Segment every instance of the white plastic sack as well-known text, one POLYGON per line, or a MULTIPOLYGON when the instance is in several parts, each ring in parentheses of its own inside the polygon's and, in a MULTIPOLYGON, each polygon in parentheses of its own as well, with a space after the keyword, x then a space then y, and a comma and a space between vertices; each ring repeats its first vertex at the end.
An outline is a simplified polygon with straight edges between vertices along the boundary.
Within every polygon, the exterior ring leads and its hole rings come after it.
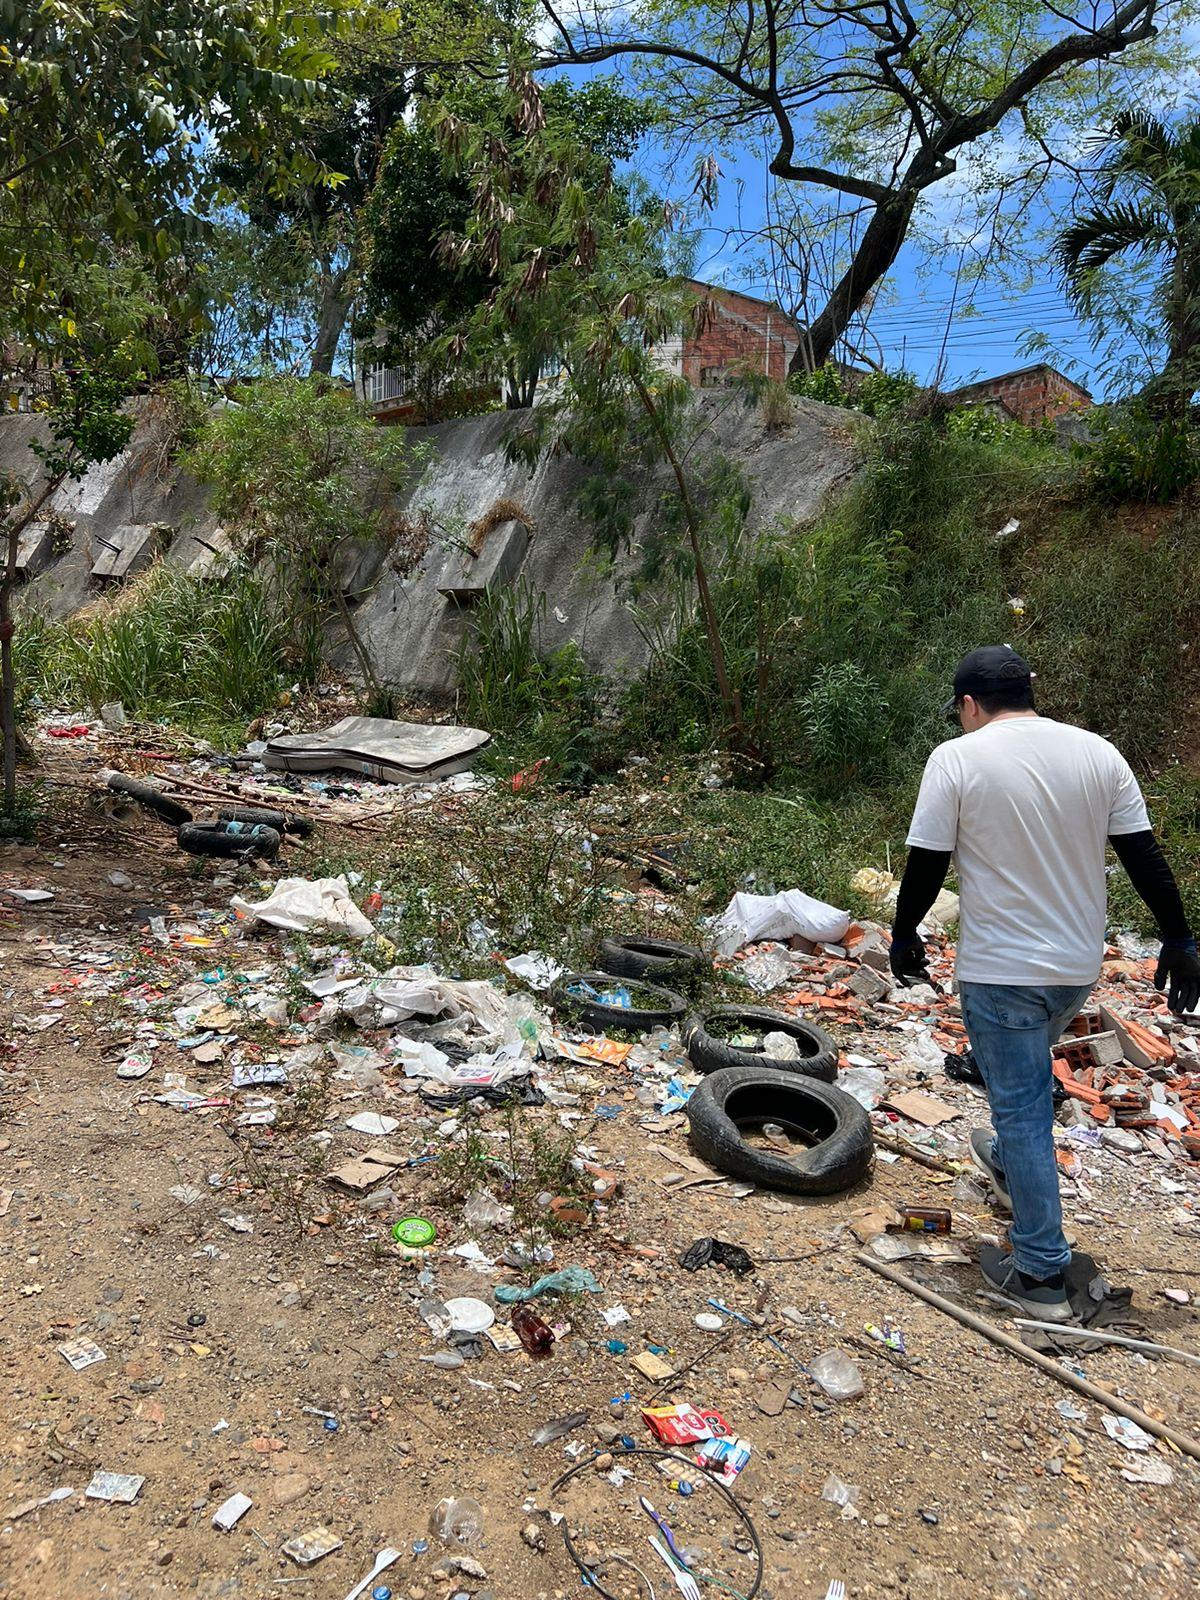
POLYGON ((502 992, 489 982, 454 980, 441 977, 431 965, 392 968, 381 977, 356 986, 339 996, 339 1009, 363 1028, 389 1027, 414 1016, 458 1018, 468 1016, 487 1034, 506 1039, 514 1032, 502 992))
POLYGON ((712 925, 718 930, 728 930, 731 939, 720 941, 729 955, 746 944, 770 940, 784 940, 797 935, 816 943, 840 943, 850 925, 849 915, 798 890, 790 890, 767 896, 742 893, 735 894, 728 908, 712 925))
POLYGON ((231 906, 240 915, 290 931, 307 932, 320 929, 362 941, 374 933, 373 925, 351 899, 345 877, 316 880, 290 878, 279 880, 265 900, 253 904, 238 896, 232 897, 231 906))

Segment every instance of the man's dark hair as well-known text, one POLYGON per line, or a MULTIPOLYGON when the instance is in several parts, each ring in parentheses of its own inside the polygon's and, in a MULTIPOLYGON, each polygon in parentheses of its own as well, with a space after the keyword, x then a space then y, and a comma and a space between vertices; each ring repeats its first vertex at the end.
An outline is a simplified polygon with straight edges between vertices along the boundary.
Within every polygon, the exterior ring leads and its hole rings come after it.
POLYGON ((989 716, 1005 711, 1022 711, 1035 709, 1033 686, 1027 682, 1017 682, 1011 687, 984 694, 978 694, 973 696, 981 710, 989 716))

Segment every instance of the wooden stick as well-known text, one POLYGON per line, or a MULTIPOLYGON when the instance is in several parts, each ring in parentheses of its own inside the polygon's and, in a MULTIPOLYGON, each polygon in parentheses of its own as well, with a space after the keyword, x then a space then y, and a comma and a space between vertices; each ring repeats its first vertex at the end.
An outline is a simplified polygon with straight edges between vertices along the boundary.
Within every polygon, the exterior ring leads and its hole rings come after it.
POLYGON ((905 1141, 893 1138, 877 1129, 872 1129, 875 1143, 885 1148, 908 1158, 930 1169, 956 1176, 971 1170, 965 1163, 942 1158, 930 1155, 905 1141))
POLYGON ((1168 1441, 1182 1453, 1200 1461, 1200 1442, 1165 1423, 1158 1422, 1139 1408, 1109 1393, 1087 1380, 1079 1377, 1042 1353, 1031 1348, 1009 1333, 902 1274, 889 1265, 874 1259, 864 1251, 855 1255, 858 1262, 972 1330, 1038 1368, 1061 1383, 1113 1412, 1134 1422, 1148 1433, 1168 1441))

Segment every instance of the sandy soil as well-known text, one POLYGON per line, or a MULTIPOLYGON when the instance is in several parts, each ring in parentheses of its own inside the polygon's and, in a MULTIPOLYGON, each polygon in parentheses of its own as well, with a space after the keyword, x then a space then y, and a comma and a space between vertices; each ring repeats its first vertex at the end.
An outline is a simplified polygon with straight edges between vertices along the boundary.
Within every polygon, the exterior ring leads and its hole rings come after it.
MULTIPOLYGON (((1171 1485, 1133 1485, 1120 1472, 1141 1460, 1105 1435, 1097 1405, 1064 1418, 1070 1392, 855 1264, 856 1241, 836 1225, 874 1201, 952 1204, 965 1243, 998 1227, 986 1204, 957 1199, 909 1160, 880 1165, 856 1192, 822 1203, 660 1186, 669 1165, 649 1144, 686 1150, 684 1119, 648 1135, 627 1074, 600 1068, 584 1109, 616 1107, 616 1118, 578 1124, 605 1164, 622 1166, 622 1191, 585 1232, 556 1244, 555 1265, 589 1266, 604 1289, 559 1308, 573 1326, 546 1362, 492 1350, 450 1372, 421 1361, 437 1350, 415 1308, 419 1266, 391 1254, 385 1226, 408 1212, 433 1217, 446 1244, 471 1237, 454 1208, 435 1203, 432 1166, 415 1166, 395 1180, 397 1204, 365 1218, 353 1204, 300 1233, 288 1211, 248 1185, 246 1164, 216 1118, 154 1103, 164 1071, 189 1070, 189 1083, 218 1086, 167 1043, 142 1082, 116 1077, 139 1018, 119 996, 144 981, 170 992, 206 970, 262 970, 280 950, 272 938, 166 950, 135 930, 134 907, 222 908, 227 901, 172 852, 96 820, 0 855, 0 883, 51 887, 56 900, 0 912, 3 1023, 0 1227, 0 1321, 7 1402, 0 1440, 0 1594, 13 1597, 299 1596, 341 1600, 386 1545, 403 1553, 380 1581, 406 1600, 466 1594, 504 1600, 585 1593, 546 1510, 564 1511, 580 1546, 627 1552, 663 1595, 674 1592, 635 1496, 644 1492, 733 1593, 748 1593, 755 1562, 737 1548, 744 1530, 709 1487, 686 1499, 643 1457, 620 1486, 590 1464, 556 1497, 551 1483, 574 1462, 563 1446, 650 1439, 637 1411, 654 1388, 629 1362, 650 1343, 676 1368, 697 1364, 668 1394, 719 1408, 754 1451, 735 1488, 763 1543, 763 1597, 822 1597, 837 1578, 851 1595, 1033 1600, 1192 1596, 1200 1586, 1196 1467, 1173 1453, 1171 1485), (431 1510, 446 1495, 472 1495, 484 1509, 483 1535, 457 1573, 429 1528, 431 1510), (679 1270, 676 1255, 702 1233, 742 1243, 761 1265, 749 1279, 679 1270), (830 1403, 800 1367, 827 1347, 844 1347, 861 1366, 866 1393, 849 1404, 830 1403), (709 1295, 765 1318, 764 1329, 739 1327, 720 1347, 694 1324, 709 1295), (133 1505, 105 1505, 83 1494, 97 1468, 146 1477, 133 1505), (343 1545, 307 1570, 280 1552, 284 1541, 323 1523, 343 1545), (903 1328, 912 1372, 894 1366, 862 1330, 888 1321, 903 1328), (56 1347, 77 1336, 95 1339, 107 1359, 76 1373, 56 1347), (536 1425, 579 1409, 589 1418, 563 1441, 533 1446, 536 1425), (211 1526, 215 1508, 239 1490, 254 1504, 230 1534, 211 1526), (859 1488, 856 1516, 820 1498, 830 1473, 859 1488), (71 1497, 18 1516, 25 1504, 69 1484, 71 1497), (609 1328, 600 1311, 621 1304, 632 1321, 609 1328), (253 1231, 236 1233, 221 1218, 241 1213, 253 1231), (115 997, 89 984, 97 969, 115 997)), ((1134 1293, 1148 1337, 1200 1349, 1197 1308, 1164 1298, 1164 1287, 1200 1289, 1195 1176, 1175 1165, 1103 1151, 1068 1193, 1077 1240, 1134 1293)), ((1109 1350, 1080 1358, 1086 1373, 1192 1434, 1200 1434, 1200 1370, 1109 1350)), ((436 1295, 486 1294, 498 1280, 449 1255, 429 1259, 436 1295)), ((418 1149, 442 1121, 409 1096, 384 1103, 402 1122, 389 1144, 418 1149)), ((921 1274, 986 1313, 974 1267, 925 1267, 921 1274)), ((935 1084, 965 1115, 945 1131, 956 1145, 984 1113, 970 1088, 935 1084)), ((334 1156, 362 1147, 342 1124, 361 1100, 329 1107, 334 1156)), ((628 1568, 605 1567, 614 1594, 649 1594, 628 1568)), ((264 1135, 261 1162, 297 1160, 264 1135)), ((551 1105, 521 1115, 555 1125, 551 1105)))

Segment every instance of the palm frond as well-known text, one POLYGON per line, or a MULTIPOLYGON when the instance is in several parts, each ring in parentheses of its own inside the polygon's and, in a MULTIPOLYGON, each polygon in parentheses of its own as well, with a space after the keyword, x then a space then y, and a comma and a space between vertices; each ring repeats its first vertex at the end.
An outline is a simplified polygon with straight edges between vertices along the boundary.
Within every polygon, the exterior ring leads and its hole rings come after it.
POLYGON ((1091 283, 1095 273, 1119 254, 1128 251, 1143 255, 1152 255, 1170 247, 1173 239, 1169 216, 1152 203, 1117 202, 1109 206, 1078 215, 1072 224, 1058 236, 1055 253, 1067 293, 1085 312, 1091 303, 1091 283))

